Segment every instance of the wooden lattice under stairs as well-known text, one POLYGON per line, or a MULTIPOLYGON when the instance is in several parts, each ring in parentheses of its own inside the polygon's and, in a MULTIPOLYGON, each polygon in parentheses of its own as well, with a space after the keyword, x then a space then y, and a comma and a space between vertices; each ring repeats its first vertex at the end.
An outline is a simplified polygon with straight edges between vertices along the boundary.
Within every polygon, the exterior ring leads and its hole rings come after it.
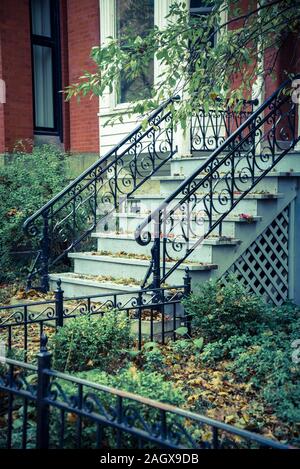
POLYGON ((246 288, 262 297, 269 303, 279 305, 288 299, 289 271, 289 239, 290 217, 290 205, 288 205, 270 224, 264 231, 245 251, 224 274, 223 280, 226 282, 226 278, 229 273, 234 273, 246 288))

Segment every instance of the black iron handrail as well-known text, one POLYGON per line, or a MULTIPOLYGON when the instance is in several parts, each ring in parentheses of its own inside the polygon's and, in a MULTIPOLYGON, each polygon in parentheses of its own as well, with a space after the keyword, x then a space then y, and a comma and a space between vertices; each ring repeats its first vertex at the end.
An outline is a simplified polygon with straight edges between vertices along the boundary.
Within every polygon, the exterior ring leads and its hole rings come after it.
POLYGON ((24 229, 26 233, 35 238, 40 237, 40 244, 38 249, 28 277, 28 288, 32 287, 32 281, 37 275, 41 276, 41 282, 40 289, 47 291, 49 287, 48 277, 49 266, 55 264, 83 241, 96 227, 100 220, 119 207, 121 203, 164 165, 177 151, 173 139, 173 123, 172 114, 168 107, 171 103, 181 99, 177 96, 169 99, 160 106, 148 119, 148 126, 145 130, 142 124, 138 125, 135 129, 111 150, 87 169, 64 189, 26 220, 24 224, 24 229))
MULTIPOLYGON (((143 284, 144 288, 152 274, 151 287, 156 287, 165 281, 191 254, 213 230, 219 227, 220 233, 223 220, 235 207, 290 150, 294 148, 300 138, 297 134, 296 123, 296 105, 289 94, 292 79, 288 79, 237 129, 232 133, 220 147, 215 150, 205 163, 200 166, 188 177, 137 227, 135 237, 139 244, 146 245, 153 241, 151 261, 143 284), (167 260, 172 260, 173 264, 168 268, 167 260), (202 224, 201 234, 196 229, 202 224), (153 226, 153 232, 149 231, 151 222, 153 226)), ((293 78, 300 78, 299 74, 293 78)))

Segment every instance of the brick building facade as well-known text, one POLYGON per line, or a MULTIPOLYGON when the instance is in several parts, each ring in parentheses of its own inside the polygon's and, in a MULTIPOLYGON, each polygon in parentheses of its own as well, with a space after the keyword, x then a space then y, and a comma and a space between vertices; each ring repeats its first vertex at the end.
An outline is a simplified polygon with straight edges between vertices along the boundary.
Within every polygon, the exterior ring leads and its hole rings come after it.
MULTIPOLYGON (((35 106, 34 65, 33 49, 35 45, 32 26, 33 6, 38 6, 38 2, 27 0, 1 0, 0 7, 1 28, 0 33, 0 77, 6 85, 6 96, 5 103, 0 103, 0 154, 10 152, 20 140, 25 141, 28 146, 42 138, 48 141, 61 142, 64 149, 76 153, 98 153, 99 146, 98 120, 97 115, 99 108, 98 100, 86 98, 79 103, 74 99, 69 104, 65 102, 63 96, 59 91, 76 80, 83 70, 88 70, 92 66, 89 56, 91 47, 99 44, 99 0, 64 0, 48 2, 50 12, 42 12, 51 17, 49 23, 54 27, 53 18, 54 13, 57 20, 56 37, 50 37, 49 46, 51 41, 55 42, 55 65, 52 60, 53 73, 59 74, 58 78, 59 88, 52 90, 55 94, 52 104, 56 115, 56 124, 40 130, 36 124, 35 106)), ((43 45, 48 31, 38 31, 37 38, 37 47, 44 47, 46 51, 49 44, 43 45)), ((41 100, 46 99, 42 95, 41 100)))
MULTIPOLYGON (((0 154, 11 152, 18 141, 23 141, 29 149, 36 142, 52 142, 61 144, 64 150, 74 153, 98 155, 103 154, 129 133, 136 125, 136 119, 126 117, 126 110, 129 103, 130 90, 125 91, 124 96, 120 98, 116 90, 99 100, 95 98, 85 97, 79 103, 75 98, 66 103, 61 92, 67 85, 75 82, 84 70, 92 69, 93 65, 89 57, 91 47, 105 41, 107 36, 114 36, 118 28, 118 21, 130 19, 130 2, 124 3, 120 0, 0 0, 0 85, 5 82, 6 92, 5 104, 0 101, 0 154), (125 116, 123 123, 113 129, 104 126, 107 118, 119 111, 125 116)), ((261 100, 270 95, 285 78, 282 70, 287 69, 294 73, 299 67, 300 57, 299 38, 290 36, 286 40, 275 66, 275 80, 267 79, 265 88, 260 96, 261 100)), ((173 0, 147 0, 149 21, 163 28, 166 16, 173 0)), ((188 0, 191 12, 203 4, 198 0, 188 0)), ((159 67, 154 64, 154 80, 159 67)), ((242 0, 239 5, 247 6, 248 0, 242 0)), ((239 82, 238 75, 232 79, 239 82)))

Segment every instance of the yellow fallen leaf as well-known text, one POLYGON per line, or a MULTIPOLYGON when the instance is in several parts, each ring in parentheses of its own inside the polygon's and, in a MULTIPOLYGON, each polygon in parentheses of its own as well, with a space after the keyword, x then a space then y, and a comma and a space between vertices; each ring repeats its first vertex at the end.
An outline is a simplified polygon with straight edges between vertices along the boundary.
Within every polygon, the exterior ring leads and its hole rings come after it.
POLYGON ((77 418, 76 414, 72 413, 71 413, 67 415, 67 421, 70 423, 75 423, 77 419, 77 418))
POLYGON ((229 415, 225 417, 225 422, 228 423, 234 422, 236 420, 236 416, 234 415, 229 415))

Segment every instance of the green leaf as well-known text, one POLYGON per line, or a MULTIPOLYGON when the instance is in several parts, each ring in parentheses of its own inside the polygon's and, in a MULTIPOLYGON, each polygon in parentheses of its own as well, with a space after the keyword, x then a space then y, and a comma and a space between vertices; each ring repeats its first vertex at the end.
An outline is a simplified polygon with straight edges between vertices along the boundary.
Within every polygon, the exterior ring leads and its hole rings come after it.
POLYGON ((16 419, 15 421, 14 419, 13 426, 14 430, 20 429, 23 425, 23 420, 21 419, 16 419))
POLYGON ((150 350, 158 347, 158 346, 157 342, 148 342, 144 344, 143 348, 146 350, 150 350))
POLYGON ((193 343, 195 347, 198 351, 201 351, 203 347, 204 343, 204 339, 202 336, 201 338, 195 339, 194 338, 193 343))
POLYGON ((177 335, 181 335, 182 336, 187 334, 188 332, 188 328, 183 326, 178 328, 175 331, 175 332, 177 335))
POLYGON ((135 358, 140 355, 141 352, 137 350, 127 350, 126 352, 129 356, 129 357, 134 359, 135 358))

